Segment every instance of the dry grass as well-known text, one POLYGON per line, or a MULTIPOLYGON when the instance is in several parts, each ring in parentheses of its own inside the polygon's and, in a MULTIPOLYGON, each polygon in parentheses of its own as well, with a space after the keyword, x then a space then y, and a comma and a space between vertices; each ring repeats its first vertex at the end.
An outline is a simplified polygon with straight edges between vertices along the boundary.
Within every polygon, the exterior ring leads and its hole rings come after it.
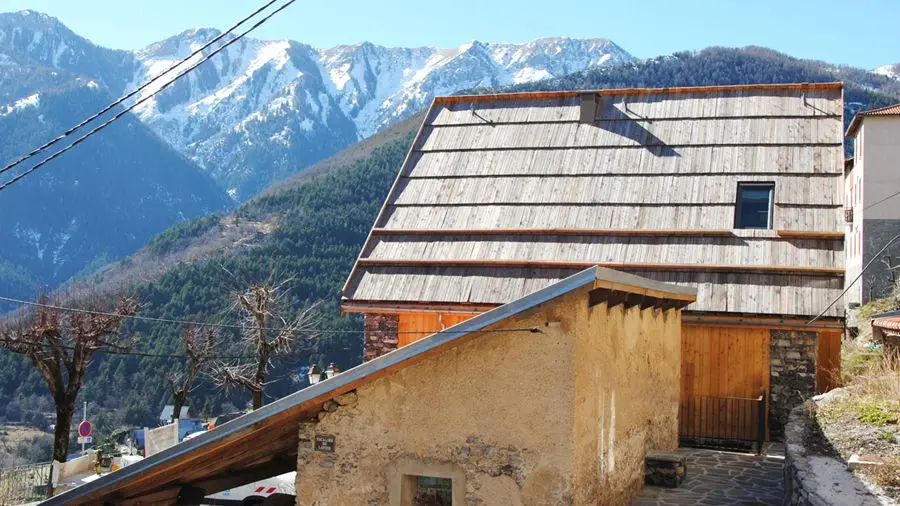
POLYGON ((837 398, 832 402, 819 406, 815 415, 831 443, 844 458, 848 458, 851 453, 876 455, 884 464, 861 472, 869 479, 884 488, 889 496, 896 497, 900 488, 900 356, 884 353, 883 349, 848 341, 842 348, 842 367, 844 371, 845 395, 837 398))
POLYGON ((874 467, 864 472, 866 476, 878 485, 886 489, 900 489, 900 457, 887 458, 882 465, 874 467))
POLYGON ((870 317, 876 314, 894 310, 900 305, 900 284, 895 289, 894 293, 891 297, 873 300, 861 306, 857 314, 858 336, 858 340, 867 343, 871 341, 872 334, 870 317))
POLYGON ((842 367, 845 385, 849 386, 847 396, 825 406, 821 413, 826 419, 850 410, 859 422, 867 425, 891 429, 899 429, 900 417, 900 358, 892 354, 884 354, 882 349, 852 343, 845 343, 842 349, 842 367))

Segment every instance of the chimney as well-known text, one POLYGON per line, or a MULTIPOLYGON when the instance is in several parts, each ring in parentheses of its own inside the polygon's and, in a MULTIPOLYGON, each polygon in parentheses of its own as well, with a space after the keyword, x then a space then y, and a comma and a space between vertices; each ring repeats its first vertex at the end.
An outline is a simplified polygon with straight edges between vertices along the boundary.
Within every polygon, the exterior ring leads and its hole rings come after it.
POLYGON ((581 107, 579 123, 590 124, 595 122, 596 118, 599 98, 596 92, 585 92, 579 94, 581 107))

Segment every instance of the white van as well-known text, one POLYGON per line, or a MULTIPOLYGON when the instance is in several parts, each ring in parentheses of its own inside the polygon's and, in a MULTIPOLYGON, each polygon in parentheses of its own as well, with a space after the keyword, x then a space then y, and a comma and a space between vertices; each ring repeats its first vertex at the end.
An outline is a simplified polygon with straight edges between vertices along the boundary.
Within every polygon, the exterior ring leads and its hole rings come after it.
POLYGON ((213 506, 257 506, 266 505, 279 506, 283 504, 294 504, 296 472, 290 472, 285 474, 262 480, 205 497, 202 504, 213 506))

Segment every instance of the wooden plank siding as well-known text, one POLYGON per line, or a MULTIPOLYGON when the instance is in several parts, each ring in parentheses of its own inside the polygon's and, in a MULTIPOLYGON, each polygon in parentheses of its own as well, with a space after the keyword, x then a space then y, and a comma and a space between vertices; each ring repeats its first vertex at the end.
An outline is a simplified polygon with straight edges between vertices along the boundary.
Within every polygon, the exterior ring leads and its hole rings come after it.
POLYGON ((682 399, 699 396, 736 397, 755 398, 769 390, 769 343, 770 329, 713 327, 688 325, 682 328, 682 399))
POLYGON ((816 388, 818 393, 823 393, 835 388, 841 386, 841 356, 842 334, 839 332, 819 332, 817 338, 817 365, 816 388))
MULTIPOLYGON (((365 266, 360 268, 359 276, 352 278, 347 288, 355 297, 347 303, 365 305, 366 301, 379 301, 383 303, 402 303, 412 301, 431 301, 447 304, 490 304, 497 300, 513 300, 575 273, 579 269, 534 269, 530 268, 365 266)), ((814 315, 827 306, 842 289, 844 281, 840 276, 813 276, 778 274, 713 272, 689 272, 640 270, 631 273, 652 279, 698 289, 698 300, 686 309, 693 311, 730 312, 765 315, 776 313, 786 315, 814 315)), ((834 304, 825 316, 840 317, 844 312, 834 304)))
POLYGON ((711 398, 757 399, 761 394, 768 397, 770 378, 770 330, 758 328, 737 328, 685 325, 682 329, 682 368, 681 385, 682 415, 681 426, 692 428, 701 427, 701 418, 710 417, 710 413, 704 412, 711 407, 730 410, 725 413, 715 413, 716 425, 704 427, 707 437, 755 439, 756 420, 752 420, 752 413, 744 409, 749 403, 738 401, 731 403, 711 403, 706 401, 711 398))
POLYGON ((399 313, 398 332, 398 346, 405 346, 437 332, 446 329, 471 318, 480 313, 456 313, 424 312, 411 312, 399 313))

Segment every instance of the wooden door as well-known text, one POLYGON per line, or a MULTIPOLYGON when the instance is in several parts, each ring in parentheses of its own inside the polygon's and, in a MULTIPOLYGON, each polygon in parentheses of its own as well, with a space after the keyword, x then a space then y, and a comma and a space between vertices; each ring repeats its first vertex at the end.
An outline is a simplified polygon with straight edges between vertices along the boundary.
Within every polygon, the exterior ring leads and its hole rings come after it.
POLYGON ((816 383, 817 393, 823 393, 841 385, 841 332, 819 332, 817 336, 817 370, 816 383))
POLYGON ((769 330, 763 328, 698 326, 684 325, 682 336, 682 367, 680 431, 683 435, 699 435, 703 437, 754 441, 758 436, 760 413, 758 398, 769 391, 770 365, 769 358, 769 330))

